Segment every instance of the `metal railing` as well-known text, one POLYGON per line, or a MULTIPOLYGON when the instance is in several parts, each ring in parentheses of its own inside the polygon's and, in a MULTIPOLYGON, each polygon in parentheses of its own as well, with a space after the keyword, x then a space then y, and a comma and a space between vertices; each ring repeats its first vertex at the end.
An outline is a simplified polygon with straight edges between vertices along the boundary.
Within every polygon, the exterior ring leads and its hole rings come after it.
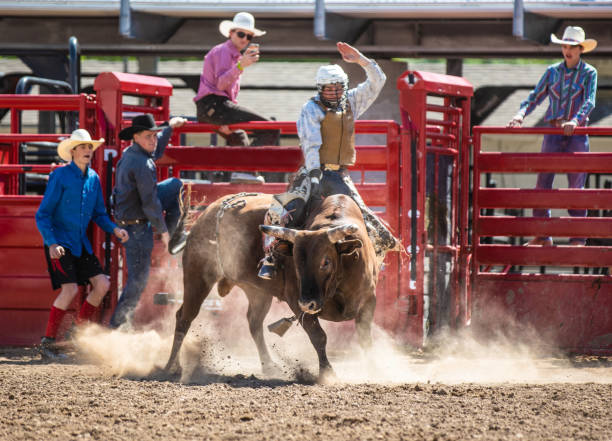
MULTIPOLYGON (((506 272, 496 273, 487 271, 493 266, 537 266, 548 265, 566 267, 593 267, 612 266, 612 247, 598 246, 562 246, 542 247, 483 243, 486 237, 567 237, 612 238, 612 217, 524 217, 513 215, 490 215, 490 209, 512 209, 516 211, 527 209, 587 209, 608 210, 612 208, 612 189, 579 189, 557 188, 553 189, 489 188, 481 187, 482 174, 490 173, 612 173, 612 153, 506 153, 481 151, 481 137, 485 134, 562 134, 562 128, 528 128, 512 129, 500 127, 474 127, 474 160, 473 225, 473 275, 489 277, 504 277, 506 272)), ((602 127, 576 128, 575 135, 589 135, 612 136, 612 128, 602 127)), ((554 278, 563 274, 551 274, 554 278)))

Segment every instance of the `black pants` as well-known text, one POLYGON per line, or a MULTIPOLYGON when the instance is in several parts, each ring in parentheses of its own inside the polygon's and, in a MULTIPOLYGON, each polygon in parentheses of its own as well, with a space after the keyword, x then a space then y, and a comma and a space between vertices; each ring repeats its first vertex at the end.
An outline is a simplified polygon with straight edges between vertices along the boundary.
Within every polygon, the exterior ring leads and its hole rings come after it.
MULTIPOLYGON (((267 121, 270 120, 253 111, 245 107, 238 105, 226 97, 210 94, 202 98, 196 102, 198 122, 219 125, 225 125, 253 121, 267 121)), ((238 130, 229 135, 219 134, 225 138, 227 145, 238 146, 249 146, 278 145, 280 132, 277 130, 260 130, 255 134, 252 142, 249 142, 246 132, 242 130, 238 130)))

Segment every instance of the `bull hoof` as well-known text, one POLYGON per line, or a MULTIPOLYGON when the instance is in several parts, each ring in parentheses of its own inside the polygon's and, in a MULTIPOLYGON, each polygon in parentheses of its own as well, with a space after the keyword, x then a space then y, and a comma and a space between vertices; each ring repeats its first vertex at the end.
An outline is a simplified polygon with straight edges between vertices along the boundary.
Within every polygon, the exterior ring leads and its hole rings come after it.
POLYGON ((333 368, 329 367, 330 368, 324 368, 320 369, 319 377, 317 383, 323 385, 327 385, 334 384, 339 382, 339 380, 334 371, 333 368))
POLYGON ((181 378, 182 372, 182 367, 177 363, 176 363, 172 365, 166 365, 163 369, 159 369, 159 374, 165 376, 167 380, 177 380, 181 378))

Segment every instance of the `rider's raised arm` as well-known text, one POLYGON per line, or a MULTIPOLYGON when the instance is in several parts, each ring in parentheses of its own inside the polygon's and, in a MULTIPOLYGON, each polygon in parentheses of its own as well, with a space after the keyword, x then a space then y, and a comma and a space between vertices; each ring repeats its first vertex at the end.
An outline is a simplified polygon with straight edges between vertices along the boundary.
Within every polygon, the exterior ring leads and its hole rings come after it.
POLYGON ((368 63, 362 66, 366 73, 367 79, 356 87, 347 91, 347 98, 353 111, 355 118, 357 118, 366 111, 378 96, 384 85, 386 80, 386 76, 378 64, 373 59, 368 59, 368 63))

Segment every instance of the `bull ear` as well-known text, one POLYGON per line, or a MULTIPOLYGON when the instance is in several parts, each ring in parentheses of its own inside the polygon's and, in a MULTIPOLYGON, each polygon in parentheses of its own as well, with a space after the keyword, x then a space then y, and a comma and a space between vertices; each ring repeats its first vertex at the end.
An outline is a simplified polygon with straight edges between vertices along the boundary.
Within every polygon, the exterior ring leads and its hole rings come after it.
POLYGON ((337 251, 340 255, 349 255, 355 252, 357 249, 362 248, 363 244, 361 240, 357 239, 350 239, 352 240, 340 241, 336 242, 335 246, 337 251))
POLYGON ((259 228, 262 233, 284 240, 288 241, 293 243, 295 239, 297 234, 297 230, 292 229, 283 227, 267 225, 260 225, 259 228))
POLYGON ((353 224, 346 224, 331 228, 327 232, 328 237, 331 242, 335 243, 343 239, 348 235, 353 234, 358 230, 357 226, 353 224))
POLYGON ((274 247, 274 252, 281 255, 285 257, 291 257, 293 254, 293 245, 287 242, 279 241, 275 248, 274 247))

